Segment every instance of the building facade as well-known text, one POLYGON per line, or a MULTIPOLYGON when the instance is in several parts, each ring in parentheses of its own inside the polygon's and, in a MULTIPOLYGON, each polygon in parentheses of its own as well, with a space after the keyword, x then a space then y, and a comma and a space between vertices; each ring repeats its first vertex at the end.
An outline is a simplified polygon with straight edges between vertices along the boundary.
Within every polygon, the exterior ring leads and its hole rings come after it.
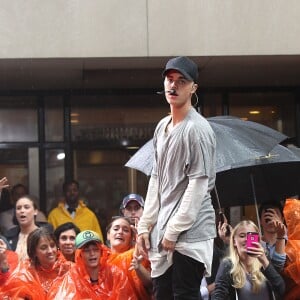
POLYGON ((75 178, 80 182, 82 194, 101 219, 108 219, 113 215, 117 214, 122 197, 133 190, 145 196, 148 178, 141 173, 125 168, 124 164, 137 149, 152 137, 156 123, 168 113, 168 106, 163 97, 156 94, 163 88, 161 73, 166 62, 171 56, 184 55, 192 57, 197 63, 200 69, 198 106, 204 116, 231 115, 259 122, 283 132, 290 137, 289 143, 300 145, 300 60, 299 21, 300 5, 298 1, 275 1, 261 0, 247 1, 189 0, 184 2, 176 0, 135 0, 47 1, 30 0, 26 1, 1 1, 0 37, 0 176, 7 176, 12 186, 20 182, 28 186, 31 193, 39 197, 41 210, 48 212, 61 196, 62 184, 65 179, 75 178))

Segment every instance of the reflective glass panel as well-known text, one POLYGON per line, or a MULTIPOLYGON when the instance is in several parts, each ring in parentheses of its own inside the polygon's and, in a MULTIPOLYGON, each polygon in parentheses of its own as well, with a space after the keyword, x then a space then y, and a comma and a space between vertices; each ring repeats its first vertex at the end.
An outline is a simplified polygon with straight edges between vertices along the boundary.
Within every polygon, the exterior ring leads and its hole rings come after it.
POLYGON ((119 214, 119 208, 122 200, 125 195, 128 194, 128 169, 124 165, 129 158, 129 154, 125 151, 117 150, 78 150, 74 152, 74 168, 75 178, 80 182, 80 192, 81 198, 85 199, 89 207, 92 208, 99 219, 103 232, 112 215, 113 216, 119 214))
POLYGON ((16 142, 37 141, 38 137, 37 116, 36 102, 35 98, 31 97, 0 97, 0 142, 16 142))
POLYGON ((229 99, 229 109, 230 115, 236 116, 248 120, 260 123, 279 131, 291 137, 295 136, 295 108, 294 97, 292 93, 238 93, 234 94, 230 94, 229 99))
POLYGON ((65 174, 64 169, 64 151, 61 149, 52 149, 46 151, 46 184, 47 206, 47 212, 48 212, 57 205, 58 201, 62 198, 62 188, 65 174))
POLYGON ((99 96, 95 97, 76 97, 72 98, 71 124, 72 126, 72 137, 73 141, 94 141, 124 146, 141 145, 146 141, 152 138, 155 127, 158 121, 169 112, 169 108, 165 104, 165 100, 160 99, 155 97, 156 101, 149 103, 143 96, 99 96))
POLYGON ((54 97, 45 97, 45 137, 46 141, 54 142, 57 141, 62 141, 63 139, 64 130, 63 125, 63 104, 62 97, 58 97, 52 96, 54 97))

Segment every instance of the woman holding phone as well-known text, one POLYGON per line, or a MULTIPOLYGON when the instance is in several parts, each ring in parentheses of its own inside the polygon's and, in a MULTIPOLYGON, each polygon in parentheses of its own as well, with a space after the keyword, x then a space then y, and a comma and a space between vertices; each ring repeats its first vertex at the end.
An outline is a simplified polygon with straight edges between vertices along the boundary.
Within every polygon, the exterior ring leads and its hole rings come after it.
POLYGON ((261 245, 257 227, 252 221, 246 220, 237 224, 233 230, 230 239, 229 252, 229 256, 221 262, 216 278, 216 287, 211 299, 215 300, 226 299, 226 300, 237 299, 242 300, 246 299, 261 300, 276 299, 275 296, 276 295, 282 298, 285 290, 285 284, 283 279, 270 263, 265 253, 264 249, 261 245))

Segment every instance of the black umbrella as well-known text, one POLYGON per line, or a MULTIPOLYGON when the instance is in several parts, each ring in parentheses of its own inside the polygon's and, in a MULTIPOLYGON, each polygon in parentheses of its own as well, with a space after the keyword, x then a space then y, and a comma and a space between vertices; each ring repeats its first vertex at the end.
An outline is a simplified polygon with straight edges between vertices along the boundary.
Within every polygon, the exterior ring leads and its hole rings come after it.
POLYGON ((153 167, 154 157, 154 151, 153 140, 151 139, 136 152, 129 160, 125 165, 127 167, 135 169, 142 172, 143 173, 148 176, 150 176, 153 167))
POLYGON ((261 204, 265 202, 279 202, 299 194, 300 180, 300 175, 299 171, 300 165, 300 148, 289 149, 280 145, 276 145, 269 155, 255 159, 250 159, 241 163, 241 166, 228 170, 217 173, 216 185, 212 196, 214 207, 221 211, 221 207, 243 206, 248 205, 255 205, 257 220, 257 224, 261 233, 258 208, 258 203, 261 204))
POLYGON ((267 156, 245 161, 231 169, 223 171, 217 173, 216 184, 219 199, 214 195, 216 206, 226 207, 250 205, 273 201, 281 201, 287 198, 295 195, 299 195, 300 179, 300 154, 298 154, 299 148, 292 150, 278 144, 267 156))
MULTIPOLYGON (((251 157, 257 158, 258 157, 267 155, 276 145, 288 137, 279 132, 261 124, 249 121, 245 121, 235 117, 229 116, 220 116, 207 119, 215 132, 217 145, 216 154, 216 170, 218 172, 233 168, 237 164, 247 160, 251 157)), ((149 176, 151 173, 154 157, 154 151, 152 139, 150 140, 133 155, 125 165, 125 166, 139 170, 149 176)))
POLYGON ((215 133, 217 145, 216 166, 216 171, 218 172, 233 168, 238 164, 251 158, 257 158, 261 156, 265 156, 278 144, 287 138, 287 136, 271 128, 255 122, 247 121, 231 116, 219 116, 217 117, 212 117, 207 119, 215 133))

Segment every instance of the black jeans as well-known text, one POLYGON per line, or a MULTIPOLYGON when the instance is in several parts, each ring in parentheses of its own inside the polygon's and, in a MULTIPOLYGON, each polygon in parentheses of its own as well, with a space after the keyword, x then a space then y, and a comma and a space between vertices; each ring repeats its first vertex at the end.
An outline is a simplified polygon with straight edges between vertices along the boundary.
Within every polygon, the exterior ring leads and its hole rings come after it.
POLYGON ((197 261, 187 256, 183 255, 176 251, 173 254, 173 265, 162 275, 156 278, 153 278, 153 283, 154 295, 156 300, 198 300, 201 281, 202 280, 205 268, 204 269, 204 264, 197 261))

